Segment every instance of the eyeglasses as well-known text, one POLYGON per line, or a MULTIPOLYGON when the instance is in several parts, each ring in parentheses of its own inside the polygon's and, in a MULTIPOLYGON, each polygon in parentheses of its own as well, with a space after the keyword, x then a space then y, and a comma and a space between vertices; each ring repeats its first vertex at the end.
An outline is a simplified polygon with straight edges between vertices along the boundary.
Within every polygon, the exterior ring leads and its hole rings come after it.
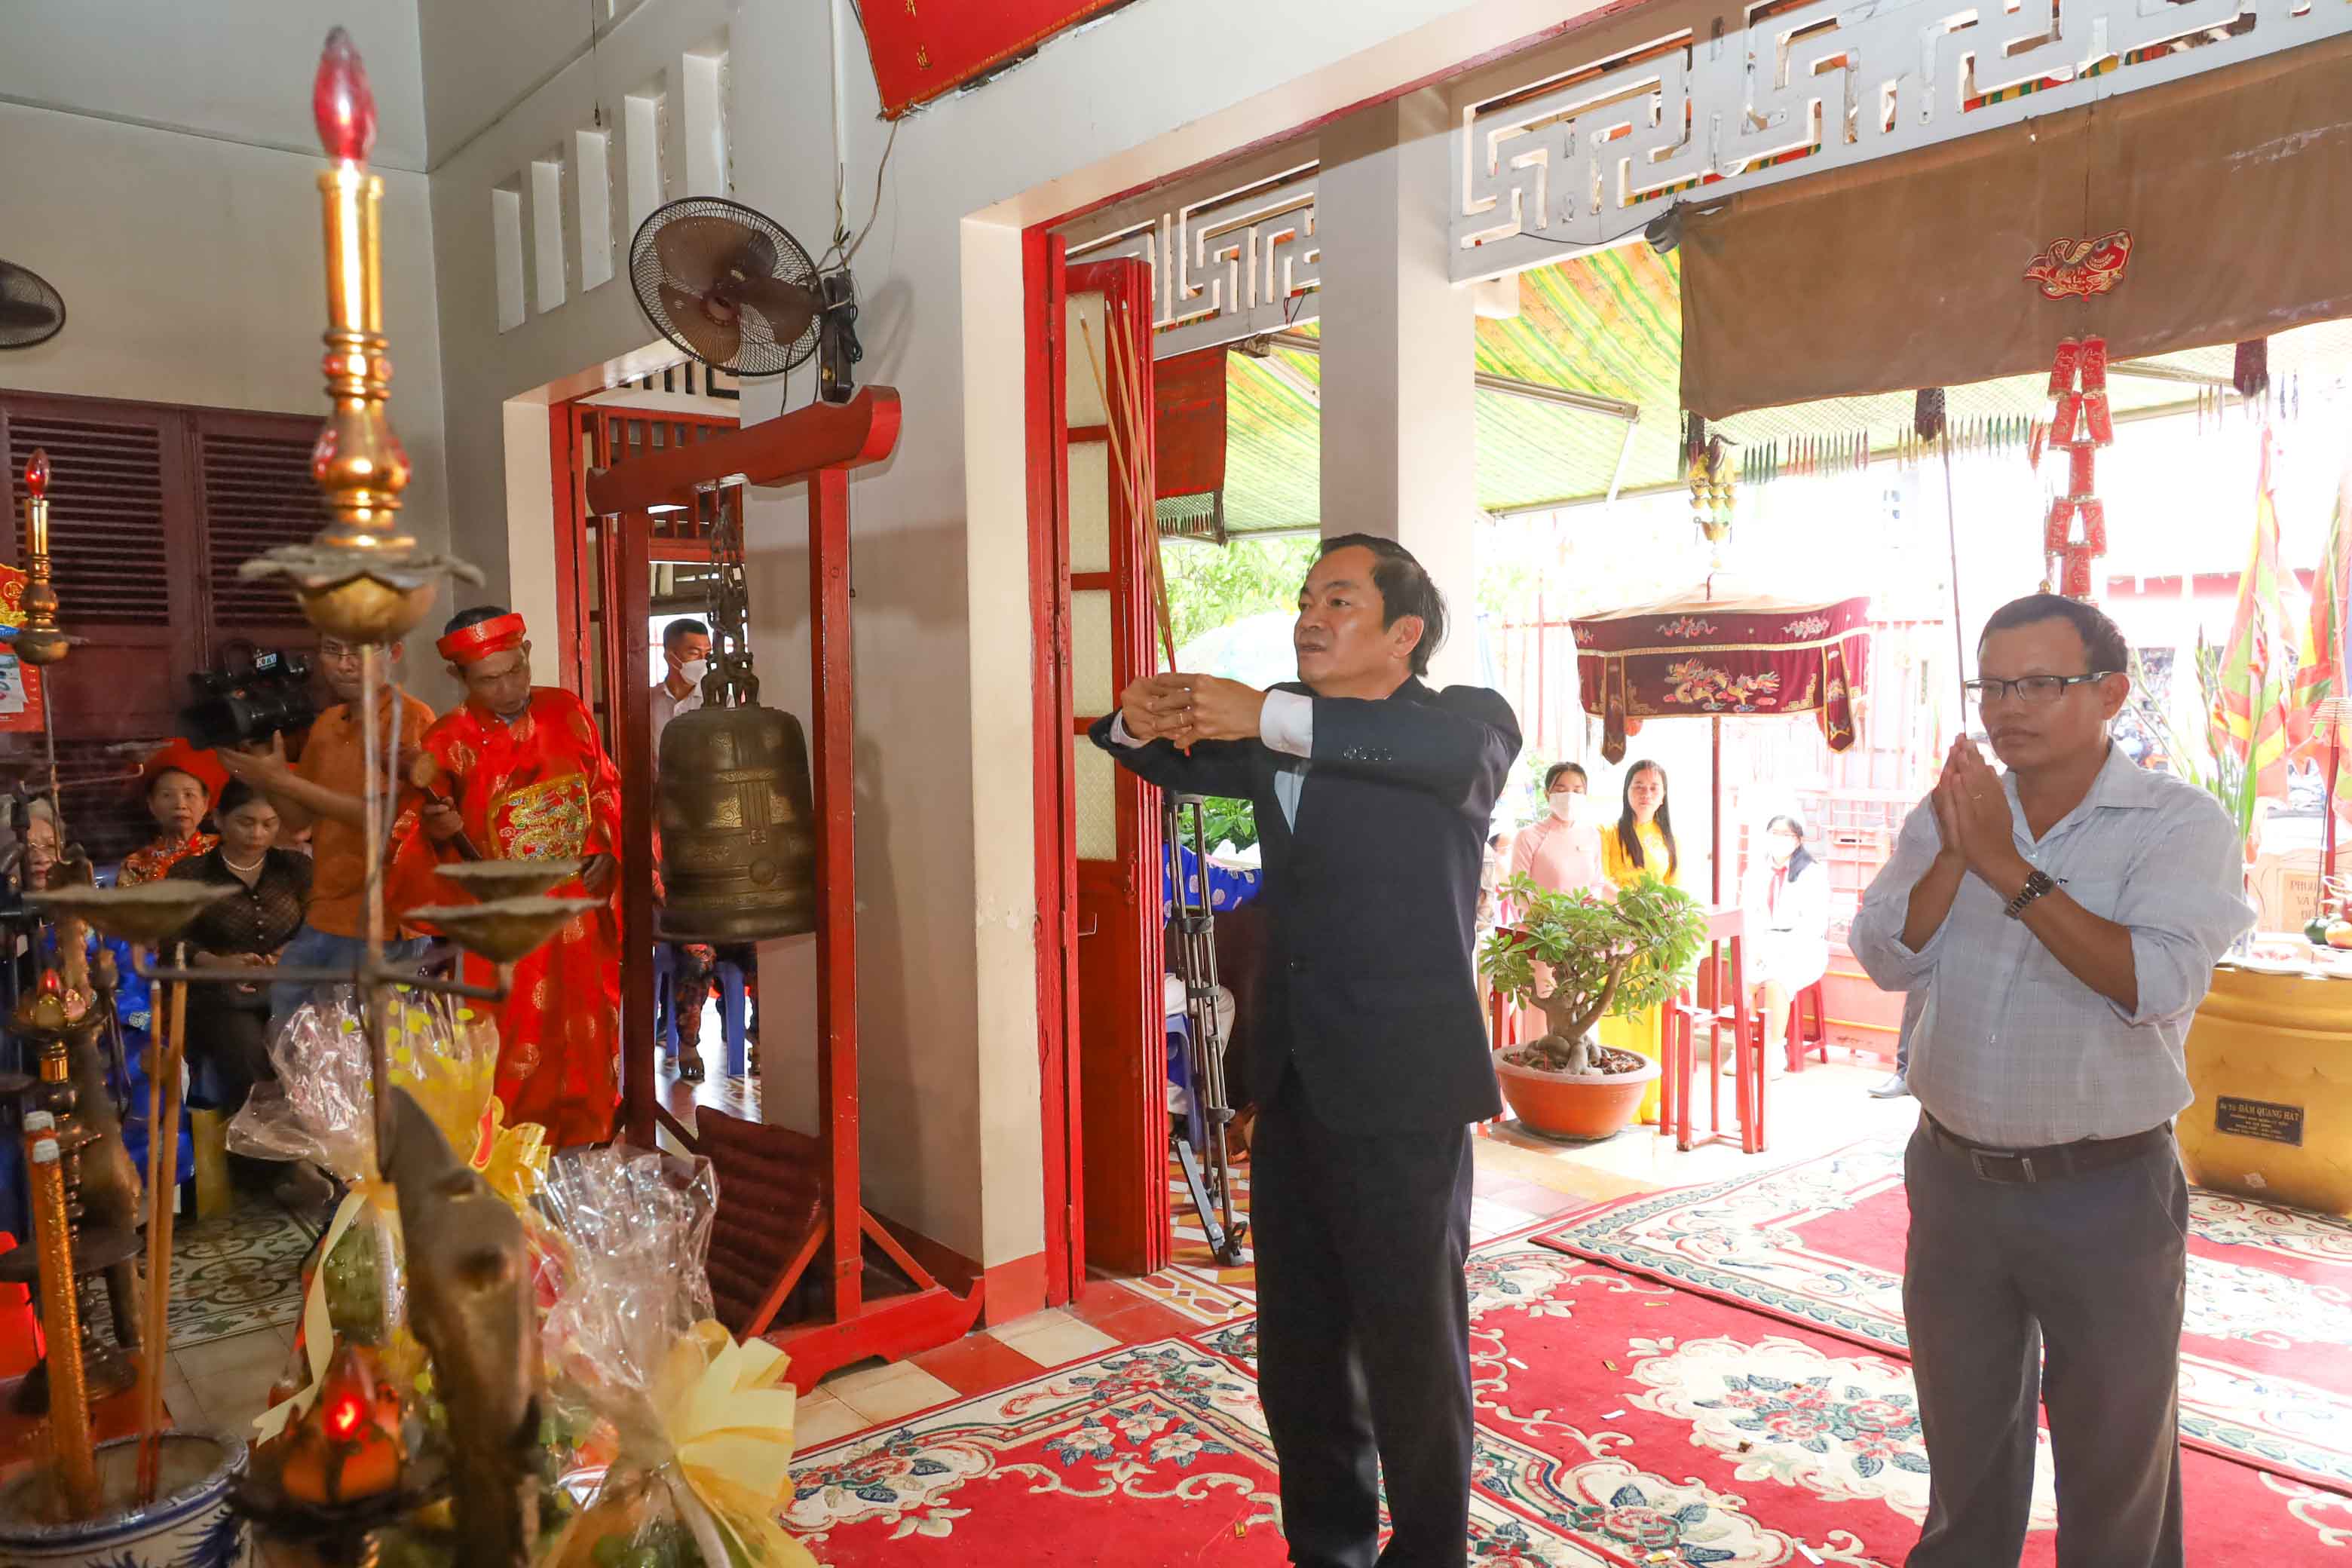
POLYGON ((2072 687, 2100 681, 2116 671, 2096 671, 2078 676, 2035 675, 2013 679, 1982 679, 1963 683, 1968 698, 1980 708, 1997 700, 2013 698, 2028 706, 2041 707, 2055 703, 2072 687))

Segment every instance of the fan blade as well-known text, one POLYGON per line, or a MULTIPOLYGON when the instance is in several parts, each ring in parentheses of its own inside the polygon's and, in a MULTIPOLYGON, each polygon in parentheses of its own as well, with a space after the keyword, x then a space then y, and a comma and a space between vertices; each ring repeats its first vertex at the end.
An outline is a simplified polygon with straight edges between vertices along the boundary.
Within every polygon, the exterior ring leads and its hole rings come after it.
POLYGON ((657 289, 668 329, 694 353, 711 364, 731 365, 742 348, 742 332, 737 322, 714 320, 708 310, 706 297, 665 280, 657 289))
POLYGON ((823 302, 814 289, 770 277, 749 277, 730 286, 729 293, 742 308, 755 312, 764 321, 774 342, 787 349, 806 334, 823 302))
POLYGON ((45 301, 23 301, 0 299, 0 330, 33 330, 46 328, 57 320, 57 311, 45 301))
POLYGON ((755 272, 762 277, 773 268, 773 250, 758 233, 731 218, 714 215, 686 215, 663 223, 653 236, 654 249, 667 278, 683 288, 706 291, 731 271, 755 272))

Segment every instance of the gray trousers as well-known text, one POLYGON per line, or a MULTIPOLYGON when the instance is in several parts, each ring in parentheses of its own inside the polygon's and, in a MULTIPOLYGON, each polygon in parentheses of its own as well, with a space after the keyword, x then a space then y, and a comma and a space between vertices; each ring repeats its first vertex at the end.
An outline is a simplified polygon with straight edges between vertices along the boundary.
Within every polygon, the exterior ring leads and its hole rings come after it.
POLYGON ((2171 1142, 2106 1169, 2036 1184, 2008 1184, 1979 1179, 1968 1160, 1923 1127, 1913 1135, 1905 1162, 1911 1215, 1903 1295, 1921 1418, 1931 1466, 1929 1512, 1906 1568, 1996 1568, 2018 1563, 2028 1526, 2037 1437, 2037 1403, 2046 1404, 2056 1476, 2058 1568, 2181 1568, 2183 1560, 2177 1395, 2189 1210, 2186 1184, 2171 1142))

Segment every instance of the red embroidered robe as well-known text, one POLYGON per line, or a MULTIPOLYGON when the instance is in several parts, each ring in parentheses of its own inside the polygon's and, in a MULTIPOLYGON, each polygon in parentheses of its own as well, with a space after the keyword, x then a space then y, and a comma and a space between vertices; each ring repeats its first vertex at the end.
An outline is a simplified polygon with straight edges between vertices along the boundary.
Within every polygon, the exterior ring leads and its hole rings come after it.
MULTIPOLYGON (((441 766, 471 845, 487 858, 550 859, 617 854, 621 829, 620 783, 584 704, 567 689, 534 688, 527 710, 509 723, 470 700, 432 724, 420 744, 441 766)), ((608 1140, 619 1098, 621 954, 616 877, 612 895, 516 964, 509 998, 496 1006, 501 1046, 497 1088, 510 1123, 539 1122, 557 1148, 608 1140)), ((423 796, 411 792, 395 837, 391 902, 396 910, 473 900, 436 869, 461 858, 456 844, 436 845, 424 831, 414 812, 423 796)), ((467 979, 489 984, 493 966, 468 956, 467 979)), ((586 896, 576 879, 551 891, 553 898, 586 896)))

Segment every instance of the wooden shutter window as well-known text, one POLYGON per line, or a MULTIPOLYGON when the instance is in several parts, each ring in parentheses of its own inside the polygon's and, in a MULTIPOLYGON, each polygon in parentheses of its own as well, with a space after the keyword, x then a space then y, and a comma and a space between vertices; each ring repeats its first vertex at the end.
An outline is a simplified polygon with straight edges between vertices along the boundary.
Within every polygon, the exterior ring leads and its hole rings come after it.
MULTIPOLYGON (((171 625, 167 543, 163 520, 165 504, 163 432, 160 426, 16 415, 7 423, 11 498, 21 496, 22 473, 33 449, 45 448, 52 460, 50 544, 56 586, 75 629, 85 625, 164 626, 171 625)), ((16 508, 19 561, 27 553, 21 506, 16 508)))
POLYGON ((201 416, 196 439, 205 571, 212 626, 218 630, 250 632, 280 629, 307 637, 308 627, 296 599, 281 581, 246 581, 237 575, 241 563, 279 546, 307 541, 322 526, 325 513, 311 475, 312 435, 271 435, 213 428, 211 416, 201 416))

